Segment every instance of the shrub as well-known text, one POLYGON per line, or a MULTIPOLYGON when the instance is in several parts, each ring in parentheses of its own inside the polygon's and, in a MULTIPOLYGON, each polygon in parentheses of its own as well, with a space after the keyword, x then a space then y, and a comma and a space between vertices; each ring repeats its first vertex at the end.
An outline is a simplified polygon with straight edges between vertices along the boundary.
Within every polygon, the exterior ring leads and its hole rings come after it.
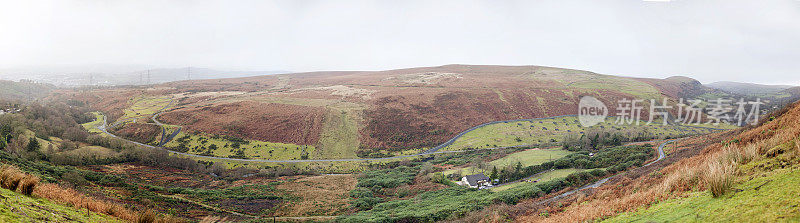
POLYGON ((362 188, 358 188, 358 187, 353 190, 349 192, 349 195, 354 198, 361 198, 370 197, 374 197, 374 195, 372 191, 368 189, 362 188))
POLYGON ((84 185, 88 184, 88 182, 82 175, 75 171, 71 171, 71 172, 64 173, 61 178, 66 181, 74 185, 84 185))
POLYGON ((39 183, 40 181, 38 177, 30 175, 26 175, 21 181, 18 186, 17 189, 18 192, 24 195, 29 196, 32 194, 35 188, 39 183))
POLYGON ((146 210, 148 211, 140 212, 137 216, 137 217, 135 221, 137 223, 152 223, 156 222, 157 216, 157 214, 151 210, 146 210))
POLYGON ((16 190, 20 182, 25 176, 25 174, 21 172, 17 167, 7 165, 0 168, 0 186, 13 191, 16 190))
POLYGON ((729 191, 732 187, 734 183, 734 179, 735 167, 730 163, 724 161, 719 159, 709 163, 707 167, 706 172, 704 176, 704 181, 706 184, 713 197, 718 197, 723 195, 729 191))
POLYGON ((372 209, 373 206, 384 201, 382 198, 368 197, 364 197, 351 201, 350 203, 351 207, 355 208, 362 211, 372 209))
POLYGON ((386 170, 378 170, 366 172, 362 177, 359 177, 357 187, 371 188, 375 187, 386 188, 393 188, 399 186, 403 184, 411 183, 413 179, 417 172, 416 168, 405 167, 407 166, 402 166, 397 168, 386 170))
POLYGON ((670 174, 666 175, 667 176, 664 180, 661 185, 661 190, 665 192, 669 192, 690 190, 695 185, 699 182, 698 171, 693 167, 683 165, 678 169, 674 171, 670 174))

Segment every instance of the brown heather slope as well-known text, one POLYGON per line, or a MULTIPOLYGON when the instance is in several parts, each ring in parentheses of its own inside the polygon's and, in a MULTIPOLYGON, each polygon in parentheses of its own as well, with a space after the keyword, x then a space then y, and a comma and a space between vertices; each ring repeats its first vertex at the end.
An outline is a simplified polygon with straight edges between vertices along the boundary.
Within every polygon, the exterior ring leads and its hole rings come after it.
MULTIPOLYGON (((443 66, 378 71, 317 72, 274 75, 227 79, 181 81, 158 85, 144 91, 130 88, 127 94, 172 95, 180 102, 161 117, 165 123, 187 125, 188 130, 220 134, 231 134, 248 138, 278 142, 314 145, 325 151, 329 145, 320 145, 320 135, 326 135, 324 131, 340 131, 340 129, 322 129, 329 120, 323 117, 339 117, 341 113, 357 126, 358 135, 347 133, 359 145, 352 145, 351 150, 360 149, 368 152, 382 149, 395 151, 436 145, 475 125, 491 121, 576 114, 578 97, 585 95, 595 96, 609 103, 622 98, 647 98, 674 97, 702 93, 704 88, 688 78, 649 79, 620 77, 568 69, 534 66, 447 65, 443 66)), ((76 97, 91 99, 104 107, 116 109, 118 101, 109 96, 94 97, 95 91, 76 97)), ((112 89, 98 92, 101 96, 112 89)), ((123 87, 112 91, 126 91, 123 87)))
POLYGON ((153 142, 158 134, 161 134, 161 129, 157 125, 150 123, 127 123, 122 127, 118 127, 111 130, 114 134, 124 138, 139 142, 148 143, 153 142))
POLYGON ((319 138, 324 109, 315 107, 270 103, 262 103, 250 101, 242 101, 238 102, 215 104, 205 107, 181 109, 161 115, 160 119, 167 123, 182 125, 191 131, 234 136, 265 141, 290 143, 302 145, 313 145, 319 138))

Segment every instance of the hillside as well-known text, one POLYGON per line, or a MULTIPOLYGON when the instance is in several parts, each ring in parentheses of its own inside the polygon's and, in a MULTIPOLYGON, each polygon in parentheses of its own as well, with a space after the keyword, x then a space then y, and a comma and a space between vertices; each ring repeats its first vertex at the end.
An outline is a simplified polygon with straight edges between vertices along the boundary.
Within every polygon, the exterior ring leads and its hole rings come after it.
POLYGON ((788 94, 796 96, 800 95, 800 87, 790 87, 792 88, 788 88, 781 91, 780 93, 788 94))
POLYGON ((124 221, 107 215, 89 212, 60 204, 54 202, 46 199, 27 196, 22 195, 0 187, 0 196, 3 200, 4 204, 0 206, 0 222, 124 222, 124 221))
POLYGON ((586 71, 535 66, 444 65, 440 66, 381 71, 356 71, 299 73, 228 79, 181 81, 158 85, 148 89, 132 89, 120 88, 94 91, 90 93, 72 93, 76 99, 88 102, 94 107, 110 115, 111 120, 118 118, 131 106, 130 100, 138 95, 153 97, 171 97, 176 103, 158 118, 164 123, 184 126, 189 133, 229 135, 246 139, 317 147, 317 152, 311 157, 324 158, 347 158, 381 152, 396 153, 411 149, 420 149, 437 145, 471 127, 491 121, 530 118, 538 118, 577 113, 577 97, 585 95, 597 96, 609 104, 621 98, 636 98, 687 97, 703 94, 707 89, 695 80, 683 77, 660 79, 630 78, 598 74, 586 71))
POLYGON ((717 89, 736 94, 747 95, 773 94, 780 92, 789 88, 794 87, 790 85, 767 85, 748 83, 735 82, 723 81, 708 84, 705 86, 712 88, 717 89))
MULTIPOLYGON (((766 116, 771 118, 759 126, 717 134, 696 137, 680 140, 667 148, 667 158, 662 163, 636 169, 611 179, 602 187, 565 198, 555 203, 540 204, 532 201, 511 209, 516 210, 524 206, 528 210, 513 218, 520 222, 579 222, 597 220, 612 222, 738 222, 744 219, 768 222, 795 222, 800 220, 800 199, 796 195, 800 192, 796 186, 800 181, 800 117, 800 102, 766 116)), ((508 213, 508 209, 494 213, 508 213)))
POLYGON ((54 90, 54 86, 45 84, 41 84, 29 81, 14 81, 0 80, 0 99, 5 100, 29 100, 45 96, 54 90))

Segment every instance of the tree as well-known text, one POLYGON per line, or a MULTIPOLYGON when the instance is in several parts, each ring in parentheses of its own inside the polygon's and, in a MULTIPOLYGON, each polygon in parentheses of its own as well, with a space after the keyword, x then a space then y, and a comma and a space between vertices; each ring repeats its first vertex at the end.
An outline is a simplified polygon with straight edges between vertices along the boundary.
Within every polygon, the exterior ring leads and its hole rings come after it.
POLYGON ((34 152, 39 150, 40 146, 38 140, 35 138, 37 137, 31 137, 29 142, 26 148, 28 152, 29 151, 34 152))
POLYGON ((5 148, 7 145, 5 136, 1 135, 0 136, 0 149, 5 149, 5 148))
POLYGON ((496 166, 493 166, 493 169, 490 175, 490 179, 493 180, 498 178, 497 173, 498 175, 498 172, 496 166))

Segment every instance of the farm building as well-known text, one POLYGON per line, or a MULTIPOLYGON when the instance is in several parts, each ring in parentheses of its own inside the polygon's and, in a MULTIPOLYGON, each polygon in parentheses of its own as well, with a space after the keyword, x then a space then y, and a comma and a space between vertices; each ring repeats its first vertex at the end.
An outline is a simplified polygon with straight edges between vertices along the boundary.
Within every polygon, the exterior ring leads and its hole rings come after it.
POLYGON ((478 188, 487 186, 491 186, 491 180, 483 174, 479 173, 474 175, 469 175, 462 177, 462 179, 460 183, 461 185, 468 186, 472 188, 478 188))

